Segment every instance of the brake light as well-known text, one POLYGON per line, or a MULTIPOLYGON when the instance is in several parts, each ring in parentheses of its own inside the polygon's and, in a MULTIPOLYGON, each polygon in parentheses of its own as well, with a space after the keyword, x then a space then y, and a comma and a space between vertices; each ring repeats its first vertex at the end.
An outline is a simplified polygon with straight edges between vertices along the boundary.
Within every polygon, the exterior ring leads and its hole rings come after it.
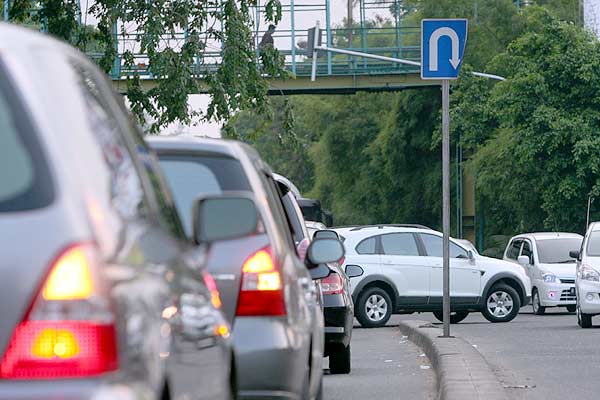
POLYGON ((108 300, 97 275, 97 260, 94 246, 86 245, 74 245, 64 251, 51 266, 49 273, 24 320, 16 327, 0 365, 0 379, 55 379, 93 376, 117 369, 118 365, 118 356, 114 315, 110 309, 108 300))
POLYGON ((271 253, 270 247, 267 246, 250 256, 245 262, 242 268, 242 277, 240 291, 236 313, 239 316, 282 316, 286 315, 286 311, 283 291, 283 287, 280 273, 276 266, 271 253))
POLYGON ((340 276, 336 272, 332 272, 329 276, 321 281, 322 291, 323 295, 330 295, 339 294, 343 293, 343 282, 340 276))

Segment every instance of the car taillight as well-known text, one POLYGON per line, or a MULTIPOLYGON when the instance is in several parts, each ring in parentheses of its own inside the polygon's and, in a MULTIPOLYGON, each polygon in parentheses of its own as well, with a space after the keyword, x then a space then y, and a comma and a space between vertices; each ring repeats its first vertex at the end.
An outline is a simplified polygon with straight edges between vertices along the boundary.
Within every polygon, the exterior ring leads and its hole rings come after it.
POLYGON ((242 268, 242 275, 240 291, 236 313, 237 316, 282 316, 286 315, 286 310, 281 275, 273 259, 270 248, 267 246, 250 256, 245 262, 242 268))
POLYGON ((343 283, 341 277, 336 272, 332 272, 329 276, 321 281, 322 291, 323 294, 326 295, 341 294, 343 291, 343 283))
POLYGON ((28 313, 14 331, 6 351, 0 363, 0 379, 55 379, 93 376, 118 369, 118 358, 116 334, 114 319, 105 291, 98 276, 96 251, 91 244, 69 246, 53 263, 40 291, 35 298, 28 313))

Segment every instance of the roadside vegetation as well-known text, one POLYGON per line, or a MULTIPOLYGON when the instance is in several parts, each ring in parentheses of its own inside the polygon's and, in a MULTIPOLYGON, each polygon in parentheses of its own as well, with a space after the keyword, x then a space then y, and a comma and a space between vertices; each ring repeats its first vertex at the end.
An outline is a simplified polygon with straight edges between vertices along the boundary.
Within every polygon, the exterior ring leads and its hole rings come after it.
MULTIPOLYGON (((418 10, 406 16, 406 25, 430 17, 467 17, 471 23, 462 78, 452 86, 452 144, 462 143, 464 164, 475 178, 476 202, 485 215, 485 249, 504 248, 503 238, 524 231, 549 230, 584 232, 588 197, 600 195, 600 43, 580 26, 577 1, 538 1, 537 5, 519 9, 509 0, 480 1, 475 9, 471 0, 426 0, 413 2, 418 10), (503 83, 471 76, 472 69, 507 77, 503 83)), ((360 93, 348 96, 301 96, 274 99, 276 118, 272 120, 242 112, 232 122, 239 137, 253 144, 276 170, 296 182, 307 196, 319 198, 336 216, 336 224, 396 222, 417 222, 439 229, 441 222, 441 136, 440 97, 437 88, 408 90, 398 93, 360 93), (284 135, 281 127, 285 120, 284 102, 292 102, 294 128, 284 135)))

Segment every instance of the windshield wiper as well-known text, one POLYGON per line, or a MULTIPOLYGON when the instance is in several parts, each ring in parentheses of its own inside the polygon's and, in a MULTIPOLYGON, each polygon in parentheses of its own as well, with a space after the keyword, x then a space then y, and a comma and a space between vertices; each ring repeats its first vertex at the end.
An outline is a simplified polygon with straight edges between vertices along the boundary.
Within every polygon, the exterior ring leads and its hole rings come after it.
POLYGON ((574 259, 570 259, 568 260, 567 260, 556 262, 554 262, 558 264, 567 263, 572 263, 577 261, 574 259))

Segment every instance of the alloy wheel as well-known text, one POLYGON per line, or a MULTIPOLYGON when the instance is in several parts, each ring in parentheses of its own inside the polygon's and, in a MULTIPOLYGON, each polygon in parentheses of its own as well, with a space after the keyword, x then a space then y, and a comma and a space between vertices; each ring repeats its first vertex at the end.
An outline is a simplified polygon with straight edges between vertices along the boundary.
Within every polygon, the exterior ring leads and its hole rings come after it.
POLYGON ((369 319, 374 322, 380 321, 387 315, 388 305, 386 299, 378 294, 372 294, 367 300, 365 305, 366 307, 366 314, 369 319))
POLYGON ((514 307, 513 300, 512 296, 508 293, 503 291, 495 291, 488 297, 487 304, 487 308, 490 313, 494 316, 498 318, 502 318, 506 317, 510 314, 514 307))

